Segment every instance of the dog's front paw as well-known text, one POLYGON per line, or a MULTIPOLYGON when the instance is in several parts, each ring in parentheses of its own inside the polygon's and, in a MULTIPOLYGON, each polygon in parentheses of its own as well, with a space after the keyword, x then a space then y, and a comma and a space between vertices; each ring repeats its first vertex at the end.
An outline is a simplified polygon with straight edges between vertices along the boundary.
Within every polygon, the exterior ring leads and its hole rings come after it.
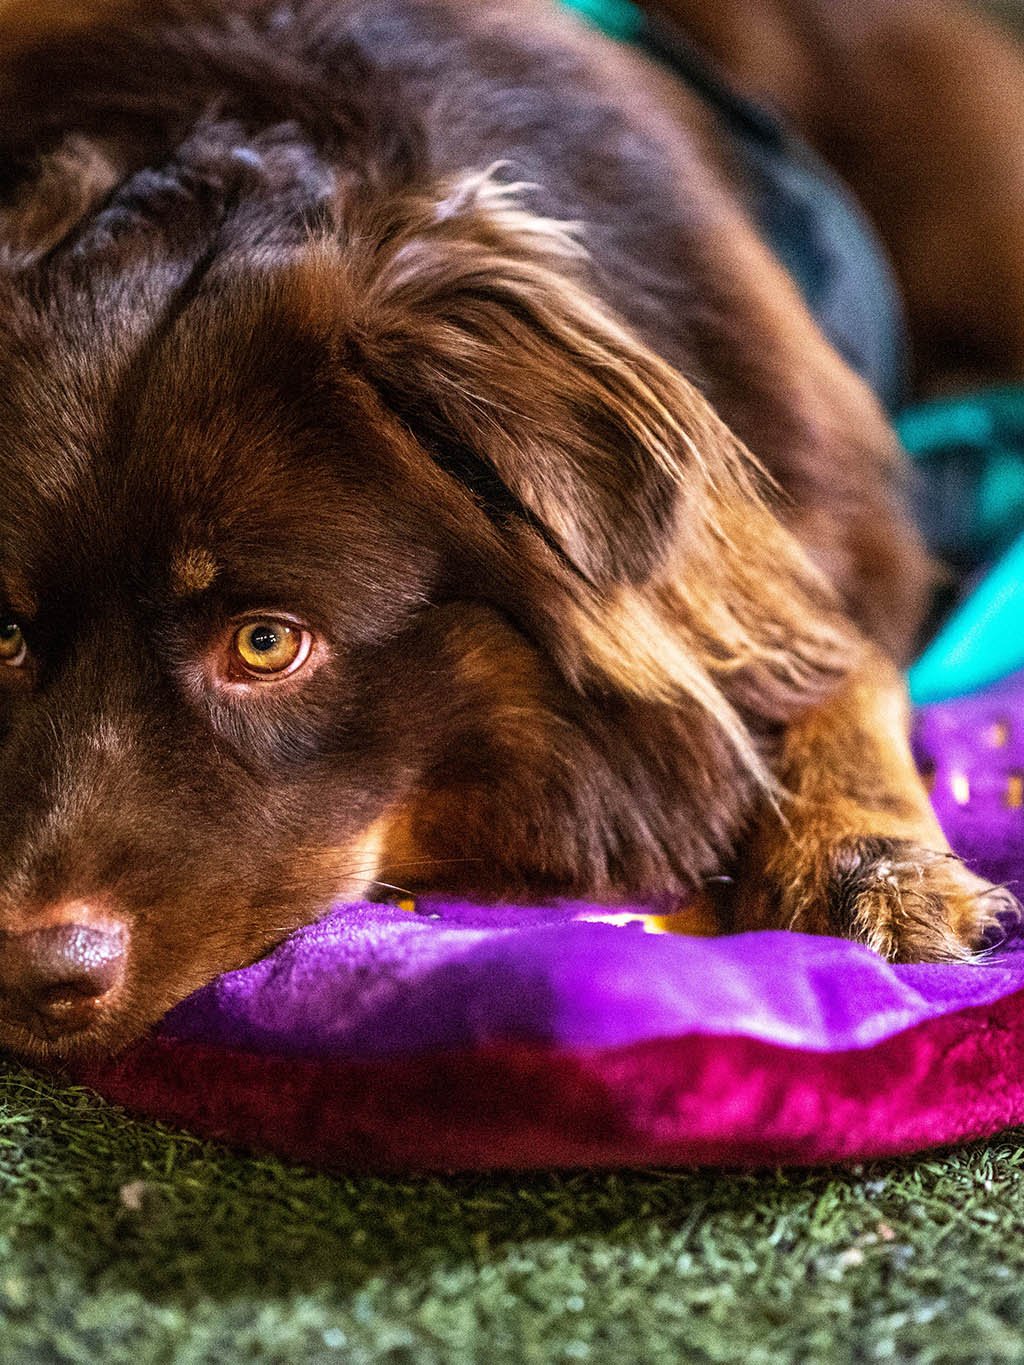
POLYGON ((990 884, 970 871, 954 854, 927 849, 905 840, 867 836, 846 839, 826 851, 811 881, 815 885, 790 888, 803 903, 791 905, 799 922, 810 910, 807 895, 821 896, 830 932, 865 943, 887 959, 898 962, 967 961, 1010 936, 1021 923, 1021 906, 1006 888, 990 884))

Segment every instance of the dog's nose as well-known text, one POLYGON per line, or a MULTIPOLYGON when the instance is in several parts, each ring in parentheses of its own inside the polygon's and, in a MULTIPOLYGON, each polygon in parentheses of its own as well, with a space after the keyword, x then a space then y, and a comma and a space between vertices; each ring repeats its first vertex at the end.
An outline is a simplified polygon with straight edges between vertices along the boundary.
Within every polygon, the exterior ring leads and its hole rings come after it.
POLYGON ((87 918, 86 907, 76 908, 76 920, 53 922, 52 917, 42 917, 42 926, 0 933, 0 994, 18 1010, 71 1026, 85 1021, 95 1005, 117 987, 123 976, 129 938, 124 924, 108 919, 79 922, 87 918))

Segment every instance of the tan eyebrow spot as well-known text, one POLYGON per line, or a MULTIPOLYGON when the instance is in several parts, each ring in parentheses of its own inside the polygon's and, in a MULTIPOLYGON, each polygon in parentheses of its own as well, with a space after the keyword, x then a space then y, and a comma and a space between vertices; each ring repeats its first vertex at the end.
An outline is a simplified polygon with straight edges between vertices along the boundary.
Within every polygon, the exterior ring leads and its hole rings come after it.
POLYGON ((174 592, 180 596, 188 596, 202 592, 211 586, 218 572, 218 566, 216 561, 208 550, 201 548, 185 548, 177 551, 173 557, 171 567, 171 581, 174 592))

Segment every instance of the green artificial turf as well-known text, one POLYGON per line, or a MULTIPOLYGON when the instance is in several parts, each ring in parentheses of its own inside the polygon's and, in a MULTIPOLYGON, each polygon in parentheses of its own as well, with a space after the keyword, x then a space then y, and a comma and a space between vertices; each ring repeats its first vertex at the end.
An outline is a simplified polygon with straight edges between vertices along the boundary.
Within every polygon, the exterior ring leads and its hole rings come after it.
POLYGON ((347 1178, 231 1154, 211 1144, 128 1119, 84 1090, 61 1088, 24 1069, 0 1070, 0 1361, 10 1363, 229 1362, 465 1362, 670 1362, 1019 1361, 1024 1359, 1024 1132, 952 1153, 846 1171, 752 1175, 675 1172, 400 1179, 347 1178))

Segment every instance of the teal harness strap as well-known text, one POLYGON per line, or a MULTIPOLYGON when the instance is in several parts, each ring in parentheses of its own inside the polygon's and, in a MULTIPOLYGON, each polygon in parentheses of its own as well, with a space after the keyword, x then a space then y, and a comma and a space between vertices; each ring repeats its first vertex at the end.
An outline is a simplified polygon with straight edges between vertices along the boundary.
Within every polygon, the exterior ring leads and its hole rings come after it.
POLYGON ((909 673, 912 697, 921 704, 971 692, 1024 667, 1024 388, 1014 386, 928 402, 902 413, 895 425, 905 445, 917 459, 919 475, 916 500, 919 521, 932 552, 965 575, 990 565, 975 587, 952 612, 909 673))
POLYGON ((640 43, 646 22, 643 12, 628 0, 561 0, 564 6, 577 12, 608 36, 623 42, 640 43))
POLYGON ((973 570, 1007 548, 1024 526, 1024 388, 1008 387, 922 403, 901 413, 895 423, 904 445, 917 459, 921 472, 915 503, 919 523, 934 553, 964 573, 973 570))

